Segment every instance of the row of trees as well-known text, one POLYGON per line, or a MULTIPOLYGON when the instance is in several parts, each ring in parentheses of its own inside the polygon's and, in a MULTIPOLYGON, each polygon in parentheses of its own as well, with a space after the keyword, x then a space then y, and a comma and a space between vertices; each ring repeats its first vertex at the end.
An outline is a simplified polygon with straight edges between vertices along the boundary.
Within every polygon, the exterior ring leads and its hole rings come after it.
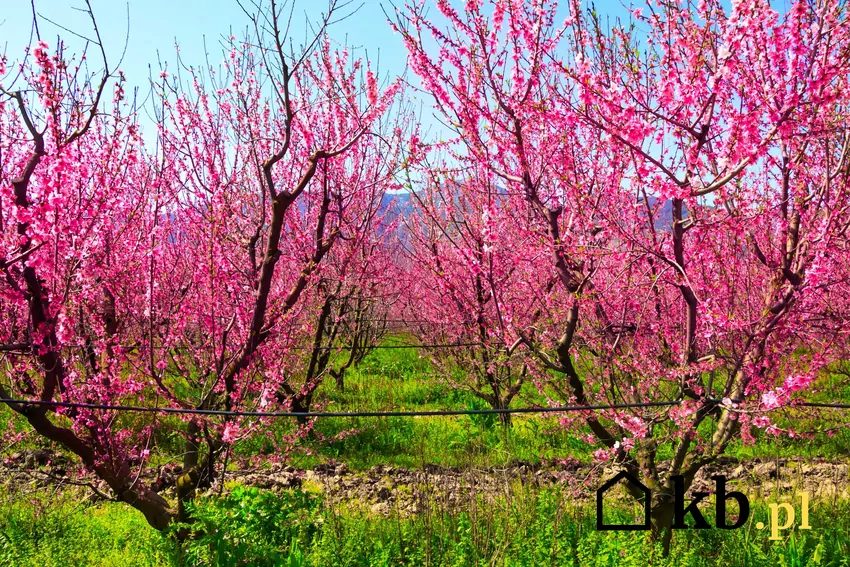
POLYGON ((739 435, 771 424, 764 411, 787 403, 847 355, 850 200, 850 133, 848 129, 850 26, 845 2, 798 1, 781 16, 760 0, 741 0, 728 13, 719 1, 650 3, 610 28, 594 11, 572 0, 562 23, 554 1, 468 1, 462 7, 438 1, 439 17, 429 19, 425 2, 413 1, 397 12, 394 26, 404 39, 411 67, 456 137, 445 145, 451 168, 435 168, 426 152, 412 159, 424 172, 410 261, 425 274, 414 306, 425 305, 444 325, 433 332, 480 341, 468 353, 475 391, 496 408, 507 404, 529 376, 560 404, 622 404, 685 399, 680 407, 597 411, 562 420, 566 426, 583 422, 602 446, 598 457, 615 460, 653 489, 653 525, 669 547, 674 475, 684 475, 686 486, 739 435), (672 445, 673 459, 662 466, 657 454, 672 445))
MULTIPOLYGON (((152 84, 157 137, 144 143, 133 104, 100 44, 103 69, 88 74, 86 61, 68 59, 61 44, 52 50, 40 39, 19 67, 4 64, 3 99, 0 105, 0 152, 3 316, 0 325, 5 363, 0 394, 3 398, 102 404, 141 403, 153 406, 208 410, 307 410, 321 377, 332 374, 342 385, 344 373, 376 340, 373 321, 386 316, 376 298, 397 292, 379 276, 388 261, 384 193, 395 188, 406 124, 398 80, 381 89, 374 71, 343 49, 333 50, 325 29, 336 7, 332 2, 317 34, 302 49, 289 48, 284 7, 273 1, 255 15, 245 39, 230 38, 221 67, 174 77, 165 72, 152 84), (351 348, 339 353, 337 336, 351 348)), ((157 422, 134 428, 128 418, 106 410, 10 404, 39 434, 72 452, 109 487, 109 496, 138 508, 153 527, 164 529, 175 520, 186 520, 185 503, 219 474, 232 441, 264 426, 235 418, 186 416, 183 472, 177 482, 177 502, 170 502, 140 482, 157 422)), ((310 426, 306 425, 283 442, 282 451, 310 426)))
MULTIPOLYGON (((799 0, 780 16, 764 2, 741 0, 728 12, 717 2, 648 4, 612 27, 573 0, 562 13, 551 0, 439 2, 434 20, 419 0, 396 10, 391 23, 408 48, 410 66, 454 137, 435 145, 420 140, 399 79, 382 89, 372 69, 331 46, 326 31, 334 3, 315 36, 299 50, 287 48, 287 11, 274 1, 255 15, 244 42, 231 38, 221 68, 154 81, 156 139, 144 143, 135 113, 101 45, 103 71, 93 73, 40 41, 20 67, 3 60, 0 111, 0 229, 3 306, 0 330, 5 366, 0 395, 5 398, 94 403, 142 403, 179 408, 238 410, 308 410, 316 387, 328 376, 344 387, 344 375, 379 339, 388 316, 426 321, 415 331, 426 342, 465 343, 469 347, 433 356, 446 375, 459 366, 468 378, 452 379, 496 408, 507 408, 529 381, 555 404, 616 404, 685 399, 672 408, 633 408, 565 415, 564 427, 587 427, 600 443, 599 459, 614 459, 653 488, 655 530, 669 542, 674 474, 690 481, 738 436, 773 425, 764 412, 786 404, 847 355, 850 134, 848 127, 850 25, 843 2, 799 0), (401 219, 387 213, 386 195, 407 183, 414 212, 401 219), (675 457, 662 467, 657 454, 666 444, 675 457)), ((114 497, 138 508, 157 529, 185 516, 185 502, 215 478, 234 439, 262 431, 265 423, 228 416, 186 419, 183 471, 174 503, 139 482, 154 424, 139 428, 104 410, 9 404, 41 435, 67 448, 108 485, 114 497)))

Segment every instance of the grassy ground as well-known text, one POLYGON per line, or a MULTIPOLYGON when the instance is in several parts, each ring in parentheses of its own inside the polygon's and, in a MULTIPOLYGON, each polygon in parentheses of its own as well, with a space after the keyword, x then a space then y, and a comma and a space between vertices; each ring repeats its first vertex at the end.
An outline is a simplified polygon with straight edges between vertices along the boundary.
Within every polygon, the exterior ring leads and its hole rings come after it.
MULTIPOLYGON (((427 510, 412 517, 379 516, 362 507, 346 507, 323 500, 322 495, 297 492, 274 493, 236 487, 228 496, 200 500, 194 514, 207 535, 178 551, 173 541, 148 527, 139 513, 116 503, 91 504, 80 492, 11 491, 0 484, 0 566, 7 565, 328 565, 503 565, 694 565, 850 565, 850 503, 839 501, 813 507, 810 531, 794 531, 782 542, 771 542, 751 525, 767 516, 766 503, 755 504, 754 516, 745 529, 677 532, 671 557, 665 561, 643 532, 598 532, 595 528, 595 510, 576 504, 558 487, 521 491, 488 504, 472 502, 465 509, 427 510)), ((322 419, 293 464, 304 469, 329 460, 344 462, 355 471, 379 464, 415 468, 427 464, 486 467, 567 457, 590 463, 595 447, 584 440, 585 431, 569 432, 558 426, 556 417, 517 415, 509 431, 499 427, 496 416, 479 416, 322 419)), ((458 391, 435 379, 429 363, 414 350, 377 350, 347 377, 344 393, 329 382, 318 389, 316 401, 328 410, 483 408, 483 404, 468 392, 458 391)), ((846 457, 850 443, 850 431, 846 428, 813 439, 760 437, 754 445, 734 444, 728 452, 739 459, 793 457, 824 459, 846 457)), ((179 423, 167 421, 157 437, 160 453, 179 452, 179 423)), ((821 399, 850 399, 844 382, 825 380, 821 399)), ((237 449, 244 456, 270 450, 260 439, 238 445, 237 449)), ((540 394, 528 386, 514 405, 543 404, 540 394)), ((269 432, 270 437, 291 431, 291 424, 281 420, 269 432)), ((26 439, 12 449, 19 450, 34 443, 26 439)), ((1 408, 0 423, 6 423, 10 414, 1 408)), ((797 424, 802 428, 815 424, 811 419, 797 424)))
MULTIPOLYGON (((376 464, 412 467, 427 463, 449 466, 500 466, 513 461, 533 462, 569 456, 582 462, 590 462, 597 447, 585 440, 589 430, 564 430, 553 416, 521 414, 513 416, 513 427, 506 431, 497 426, 497 416, 465 416, 400 418, 330 418, 319 421, 316 429, 324 438, 331 439, 343 432, 347 435, 340 441, 317 442, 313 440, 308 445, 320 459, 331 458, 345 462, 354 469, 367 468, 376 464)), ((414 350, 375 350, 361 366, 347 375, 345 392, 339 392, 330 380, 318 390, 317 399, 331 411, 411 409, 482 409, 488 406, 471 393, 455 389, 433 377, 433 370, 427 360, 414 350)), ((795 438, 760 435, 756 444, 746 444, 738 440, 729 447, 727 454, 739 459, 796 457, 826 459, 846 457, 850 448, 850 428, 842 427, 829 434, 818 434, 812 439, 804 437, 795 438)), ((835 411, 821 411, 821 417, 802 419, 790 412, 774 416, 780 425, 791 423, 800 431, 823 429, 824 419, 840 424, 845 416, 835 411)), ((827 378, 811 400, 816 401, 850 401, 850 389, 845 379, 827 378)), ((545 401, 532 384, 526 384, 513 406, 547 405, 545 401)), ((659 458, 671 458, 673 447, 661 447, 659 458)), ((316 459, 312 455, 298 462, 307 466, 316 459)), ((712 423, 707 421, 705 434, 712 423)))
MULTIPOLYGON (((179 551, 173 542, 146 526, 136 513, 115 503, 83 506, 68 497, 55 501, 3 502, 0 518, 0 565, 64 566, 69 565, 114 566, 171 566, 184 565, 381 566, 404 565, 463 566, 649 566, 846 566, 850 561, 850 507, 845 503, 829 509, 814 507, 810 521, 815 529, 795 532, 781 542, 769 542, 766 533, 751 528, 725 532, 718 530, 676 532, 673 554, 665 560, 644 532, 596 532, 594 510, 573 506, 556 489, 516 494, 510 502, 473 505, 463 512, 449 513, 433 510, 411 518, 377 517, 365 512, 327 506, 319 496, 294 491, 278 495, 254 489, 237 489, 227 497, 202 501, 194 514, 208 534, 179 551)), ((757 520, 767 520, 767 510, 759 505, 749 526, 757 520)))

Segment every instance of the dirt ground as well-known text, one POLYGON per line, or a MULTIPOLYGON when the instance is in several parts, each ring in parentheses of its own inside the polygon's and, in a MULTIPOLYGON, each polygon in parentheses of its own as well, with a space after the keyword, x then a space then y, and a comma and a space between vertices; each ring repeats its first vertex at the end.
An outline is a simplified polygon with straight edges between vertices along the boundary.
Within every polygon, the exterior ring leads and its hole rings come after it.
MULTIPOLYGON (((228 473, 226 481, 275 490, 299 487, 322 492, 332 502, 354 504, 367 507, 375 514, 398 513, 411 516, 433 506, 451 509, 465 507, 479 499, 518 498, 536 488, 558 486, 578 503, 591 503, 599 486, 619 471, 614 468, 563 461, 536 464, 516 462, 504 468, 449 468, 429 466, 417 470, 379 465, 365 471, 353 472, 344 464, 321 465, 309 470, 285 466, 228 473)), ((700 471, 690 491, 712 492, 714 487, 713 475, 722 474, 727 477, 727 490, 741 490, 753 501, 764 500, 773 496, 808 491, 813 501, 850 498, 850 459, 842 461, 818 461, 790 459, 740 461, 731 457, 723 457, 700 471)), ((0 481, 9 493, 49 488, 58 489, 92 486, 103 489, 96 480, 81 474, 65 457, 47 449, 17 452, 0 462, 0 481)), ((175 464, 147 470, 140 480, 169 495, 181 468, 175 464)), ((99 498, 94 491, 90 491, 93 500, 99 498)))

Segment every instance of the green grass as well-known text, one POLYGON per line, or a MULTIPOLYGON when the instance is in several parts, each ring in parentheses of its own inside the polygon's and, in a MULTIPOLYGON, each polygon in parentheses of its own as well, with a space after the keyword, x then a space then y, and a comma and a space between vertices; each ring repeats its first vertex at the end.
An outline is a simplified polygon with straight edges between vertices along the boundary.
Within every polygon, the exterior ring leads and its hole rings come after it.
MULTIPOLYGON (((598 447, 586 442, 587 428, 567 430, 559 426, 556 417, 518 414, 513 416, 513 426, 506 431, 498 426, 496 416, 474 416, 370 418, 330 418, 319 421, 316 428, 317 435, 306 443, 311 455, 296 457, 295 465, 307 467, 326 458, 343 461, 356 470, 379 464, 409 467, 420 466, 425 463, 446 466, 501 466, 514 461, 532 462, 567 457, 586 463, 593 461, 592 454, 598 447)), ((316 400, 330 411, 353 411, 463 409, 485 409, 486 404, 469 392, 452 388, 449 384, 434 377, 435 372, 428 360, 414 350, 379 350, 372 352, 361 365, 347 375, 345 392, 340 392, 332 381, 326 381, 317 391, 316 400)), ((831 434, 816 434, 814 438, 774 436, 756 430, 757 443, 750 445, 738 439, 731 444, 725 453, 741 460, 792 457, 819 459, 845 458, 850 444, 850 429, 842 428, 831 434)), ((823 428, 823 419, 812 415, 810 410, 785 410, 772 416, 781 428, 792 424, 799 432, 823 428)), ((832 374, 821 381, 816 399, 823 401, 850 400, 850 387, 843 378, 832 374)), ((513 406, 545 405, 545 400, 530 382, 514 402, 513 406)), ((668 443, 659 447, 658 459, 671 459, 674 447, 668 443)), ((713 421, 705 420, 699 430, 707 440, 713 432, 713 421)), ((280 434, 292 430, 285 422, 279 422, 280 434)), ((841 415, 834 411, 826 414, 837 423, 841 415)))
MULTIPOLYGON (((317 424, 316 432, 327 439, 307 441, 307 446, 315 449, 319 457, 346 462, 354 471, 380 464, 407 467, 435 464, 448 467, 468 466, 485 467, 502 466, 514 461, 537 462, 569 455, 587 460, 591 459, 591 445, 572 434, 559 429, 555 420, 529 417, 516 418, 512 427, 506 430, 498 425, 485 425, 467 417, 439 417, 350 418, 328 419, 317 424), (343 432, 352 433, 337 440, 329 440, 343 432)), ((308 459, 296 457, 295 464, 301 466, 309 463, 308 459)))
MULTIPOLYGON (((328 505, 321 497, 291 490, 278 496, 268 491, 238 488, 225 497, 200 499, 193 513, 204 535, 190 541, 179 553, 172 539, 149 528, 137 512, 116 503, 86 505, 64 498, 52 503, 4 500, 0 505, 0 565, 29 566, 73 565, 168 566, 188 565, 383 566, 397 565, 464 566, 662 566, 845 566, 850 564, 850 503, 815 506, 811 512, 811 531, 788 531, 781 542, 768 541, 767 533, 751 527, 758 521, 766 521, 768 511, 758 502, 746 527, 738 530, 676 531, 672 556, 665 560, 646 532, 600 532, 595 530, 595 510, 577 506, 559 489, 518 490, 492 503, 474 499, 461 511, 430 509, 410 518, 376 516, 365 510, 328 505)), ((625 522, 635 510, 623 509, 616 513, 625 522)))
POLYGON ((29 566, 50 567, 85 566, 146 567, 174 565, 174 546, 148 525, 141 514, 121 504, 108 504, 92 505, 81 499, 79 493, 57 495, 45 490, 26 497, 8 494, 3 486, 4 497, 0 501, 0 566, 29 566))
MULTIPOLYGON (((316 424, 316 435, 306 443, 313 455, 296 458, 296 466, 307 466, 323 458, 344 461, 355 471, 379 464, 408 467, 430 464, 445 466, 501 466, 514 461, 532 462, 568 456, 587 462, 591 460, 593 447, 582 439, 582 432, 569 432, 558 426, 557 418, 534 415, 514 415, 512 428, 505 430, 494 415, 373 418, 326 418, 316 424)), ((428 360, 412 349, 377 349, 346 376, 345 390, 340 392, 332 381, 325 381, 317 391, 316 400, 329 411, 435 410, 444 409, 486 409, 488 405, 470 392, 454 388, 447 382, 434 377, 435 372, 428 360)), ((532 384, 527 384, 513 405, 517 407, 535 404, 545 405, 545 401, 532 384)))
MULTIPOLYGON (((556 417, 535 415, 514 415, 513 426, 505 430, 495 415, 458 416, 325 418, 317 421, 314 432, 293 457, 293 465, 306 468, 326 460, 345 461, 353 470, 362 470, 378 464, 406 467, 415 467, 430 464, 451 467, 472 465, 482 467, 502 466, 514 461, 533 462, 568 456, 589 463, 595 448, 583 439, 585 431, 569 431, 559 426, 556 417)), ((327 380, 316 390, 314 406, 329 411, 362 411, 468 409, 486 409, 488 404, 470 392, 454 388, 448 382, 438 379, 429 361, 413 349, 379 349, 372 352, 360 365, 347 372, 344 391, 339 390, 333 380, 327 380)), ((274 452, 274 439, 282 439, 293 431, 294 420, 278 420, 260 437, 240 442, 235 449, 237 455, 246 456, 274 452)), ((518 407, 536 404, 545 405, 545 401, 532 384, 527 384, 513 405, 518 407)))

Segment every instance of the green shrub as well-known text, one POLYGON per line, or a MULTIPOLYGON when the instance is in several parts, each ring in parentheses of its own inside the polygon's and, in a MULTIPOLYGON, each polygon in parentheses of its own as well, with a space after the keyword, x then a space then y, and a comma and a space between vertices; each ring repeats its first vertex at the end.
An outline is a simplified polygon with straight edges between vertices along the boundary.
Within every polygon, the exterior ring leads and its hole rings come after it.
POLYGON ((268 491, 238 486, 226 497, 203 499, 189 506, 189 511, 194 522, 186 526, 175 525, 175 529, 188 527, 194 534, 183 545, 183 559, 187 565, 238 565, 295 567, 305 565, 305 559, 299 542, 310 541, 318 529, 317 516, 321 502, 317 496, 298 490, 286 491, 280 494, 268 491))

